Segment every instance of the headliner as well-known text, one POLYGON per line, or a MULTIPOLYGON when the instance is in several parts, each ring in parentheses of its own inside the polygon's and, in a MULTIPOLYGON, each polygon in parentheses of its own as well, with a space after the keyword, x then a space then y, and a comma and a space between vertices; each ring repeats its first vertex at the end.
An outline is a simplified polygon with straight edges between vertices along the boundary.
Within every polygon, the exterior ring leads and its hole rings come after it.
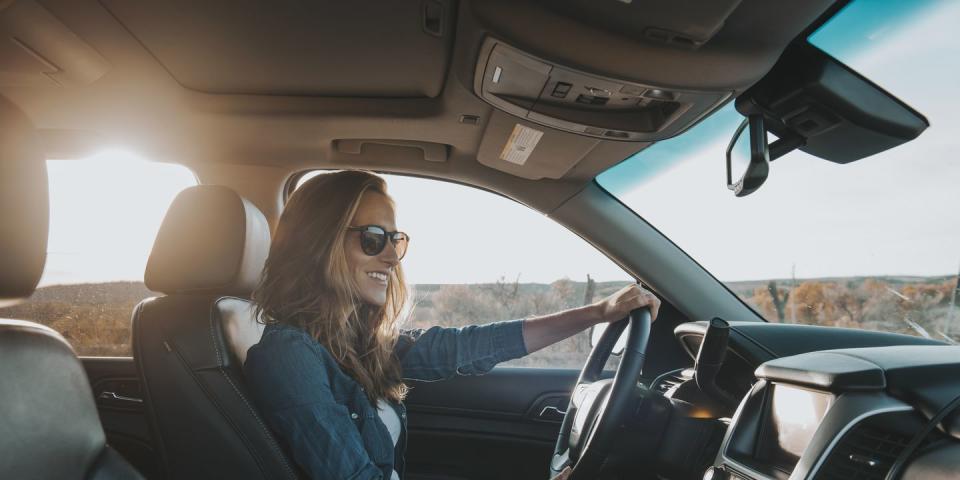
POLYGON ((79 158, 107 146, 122 146, 152 159, 186 164, 202 174, 235 165, 274 167, 286 173, 310 167, 358 167, 447 178, 499 191, 543 211, 551 211, 600 172, 649 145, 584 137, 531 124, 546 133, 541 141, 552 160, 571 166, 560 175, 547 176, 534 164, 507 172, 479 164, 483 144, 503 145, 513 123, 528 123, 496 110, 475 96, 471 88, 479 47, 486 35, 500 38, 535 55, 588 72, 652 85, 738 94, 760 79, 776 61, 785 46, 828 8, 832 1, 688 0, 666 6, 654 0, 604 4, 602 9, 588 1, 522 2, 504 0, 401 2, 381 0, 342 2, 219 2, 103 0, 19 0, 0 4, 0 29, 10 41, 0 46, 0 92, 24 109, 41 131, 49 158, 79 158), (657 29, 675 33, 683 42, 647 35, 657 29), (460 123, 462 114, 480 117, 477 125, 460 123), (443 151, 446 158, 428 160, 423 153, 443 151))

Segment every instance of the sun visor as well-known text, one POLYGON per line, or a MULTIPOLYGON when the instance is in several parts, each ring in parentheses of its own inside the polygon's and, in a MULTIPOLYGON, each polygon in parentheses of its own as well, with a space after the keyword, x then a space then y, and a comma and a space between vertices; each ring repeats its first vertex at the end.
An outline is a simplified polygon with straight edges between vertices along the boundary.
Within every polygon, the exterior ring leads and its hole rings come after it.
POLYGON ((224 94, 290 95, 344 97, 436 97, 442 89, 453 39, 453 6, 450 0, 347 2, 307 2, 298 0, 211 2, 188 0, 157 0, 143 1, 101 0, 103 4, 184 87, 201 92, 224 94))
POLYGON ((107 60, 37 2, 30 0, 18 0, 4 7, 0 3, 0 35, 3 39, 0 43, 0 86, 37 86, 52 85, 73 86, 90 84, 104 75, 111 68, 107 60))

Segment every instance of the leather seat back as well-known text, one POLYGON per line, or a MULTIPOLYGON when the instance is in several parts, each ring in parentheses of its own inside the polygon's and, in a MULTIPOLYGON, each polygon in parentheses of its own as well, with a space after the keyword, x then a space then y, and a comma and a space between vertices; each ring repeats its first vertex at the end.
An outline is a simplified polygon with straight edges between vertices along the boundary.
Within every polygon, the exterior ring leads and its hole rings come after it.
POLYGON ((72 349, 59 333, 41 324, 18 320, 0 319, 0 407, 0 479, 139 479, 143 478, 124 459, 106 444, 106 437, 101 425, 88 379, 82 365, 72 349))
POLYGON ((140 302, 133 316, 133 351, 154 433, 168 478, 184 479, 191 478, 299 478, 300 474, 286 456, 253 405, 243 382, 242 365, 248 349, 260 340, 264 325, 256 321, 253 303, 246 299, 258 280, 269 249, 269 227, 262 213, 251 203, 223 186, 198 186, 185 190, 175 199, 161 227, 145 272, 145 283, 152 290, 168 294, 140 302))

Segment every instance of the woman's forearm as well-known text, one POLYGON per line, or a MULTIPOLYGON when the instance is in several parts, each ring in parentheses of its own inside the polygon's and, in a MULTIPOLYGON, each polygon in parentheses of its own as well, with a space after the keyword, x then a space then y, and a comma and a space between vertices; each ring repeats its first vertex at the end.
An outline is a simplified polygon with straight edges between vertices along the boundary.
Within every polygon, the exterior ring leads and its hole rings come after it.
POLYGON ((587 305, 547 315, 528 318, 523 322, 523 338, 528 354, 576 334, 603 320, 595 305, 587 305))
POLYGON ((636 284, 630 284, 596 303, 548 315, 528 318, 522 323, 523 338, 528 354, 569 337, 598 323, 615 321, 623 318, 635 309, 646 307, 650 308, 652 321, 656 319, 661 302, 655 295, 636 284))

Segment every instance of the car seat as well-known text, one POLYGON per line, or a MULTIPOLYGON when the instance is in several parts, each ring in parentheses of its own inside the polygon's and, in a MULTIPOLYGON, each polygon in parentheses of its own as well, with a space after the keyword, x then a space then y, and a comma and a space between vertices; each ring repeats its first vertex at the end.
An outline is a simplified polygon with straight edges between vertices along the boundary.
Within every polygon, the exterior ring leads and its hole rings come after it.
POLYGON ((167 478, 295 479, 301 476, 257 412, 244 385, 242 367, 248 349, 259 341, 264 326, 255 320, 253 304, 247 299, 258 281, 269 250, 270 236, 267 220, 255 206, 225 186, 201 185, 184 190, 175 198, 159 230, 145 273, 145 283, 149 289, 166 295, 145 300, 136 307, 133 318, 133 354, 145 398, 145 405, 167 478))

